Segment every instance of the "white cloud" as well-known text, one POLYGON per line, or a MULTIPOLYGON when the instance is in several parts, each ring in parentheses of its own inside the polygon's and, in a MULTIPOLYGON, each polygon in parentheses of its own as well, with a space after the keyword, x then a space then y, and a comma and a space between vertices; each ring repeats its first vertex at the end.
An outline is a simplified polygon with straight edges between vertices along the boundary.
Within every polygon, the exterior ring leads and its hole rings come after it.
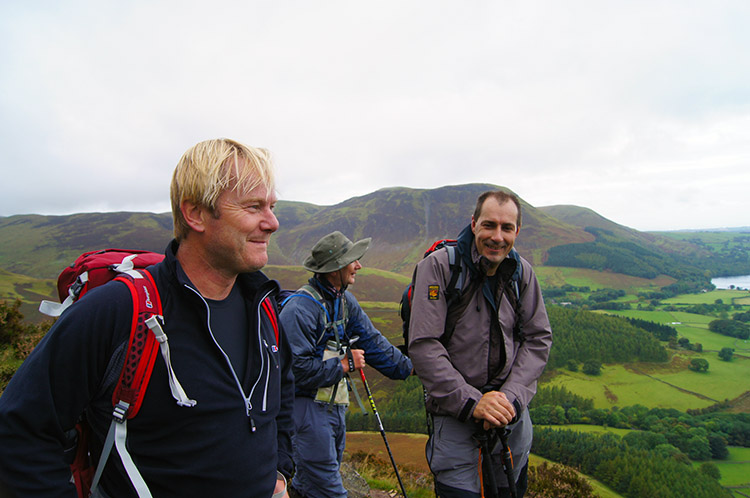
POLYGON ((619 223, 641 229, 658 229, 750 225, 746 191, 750 144, 750 68, 746 61, 750 5, 743 1, 559 2, 381 2, 376 5, 347 2, 176 2, 51 2, 33 1, 0 5, 0 157, 5 179, 0 188, 0 215, 122 209, 164 211, 171 170, 184 150, 199 140, 223 135, 273 150, 278 167, 281 198, 329 204, 391 185, 430 188, 448 184, 484 182, 508 186, 533 205, 574 204, 588 207, 619 223))

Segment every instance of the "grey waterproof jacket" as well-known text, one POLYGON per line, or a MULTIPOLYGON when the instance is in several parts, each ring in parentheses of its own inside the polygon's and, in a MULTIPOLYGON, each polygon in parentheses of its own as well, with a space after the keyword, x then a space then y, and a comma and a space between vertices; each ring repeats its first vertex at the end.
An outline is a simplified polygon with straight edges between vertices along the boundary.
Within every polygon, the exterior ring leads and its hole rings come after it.
MULTIPOLYGON (((418 264, 413 294, 408 349, 416 371, 427 391, 426 407, 429 413, 449 415, 463 421, 468 420, 482 395, 482 390, 489 388, 503 392, 515 406, 517 413, 522 413, 535 394, 537 379, 545 368, 552 341, 552 333, 539 285, 532 267, 525 259, 521 258, 522 278, 519 287, 520 291, 523 343, 514 339, 515 311, 506 293, 500 297, 498 308, 490 285, 487 281, 477 291, 456 323, 455 330, 445 346, 440 339, 444 332, 447 310, 445 291, 450 280, 449 257, 446 248, 432 253, 418 264), (490 326, 492 320, 498 320, 499 328, 490 326)), ((465 276, 462 288, 467 289, 472 278, 478 278, 479 257, 469 226, 459 237, 458 250, 465 276)))

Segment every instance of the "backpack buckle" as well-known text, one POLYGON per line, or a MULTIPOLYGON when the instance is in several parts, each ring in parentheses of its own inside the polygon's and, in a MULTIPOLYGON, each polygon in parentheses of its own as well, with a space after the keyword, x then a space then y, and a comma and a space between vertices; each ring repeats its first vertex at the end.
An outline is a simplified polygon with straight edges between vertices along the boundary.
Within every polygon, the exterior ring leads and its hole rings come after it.
POLYGON ((115 406, 112 415, 115 421, 119 423, 123 423, 126 419, 128 410, 129 410, 130 404, 124 401, 120 400, 115 406))

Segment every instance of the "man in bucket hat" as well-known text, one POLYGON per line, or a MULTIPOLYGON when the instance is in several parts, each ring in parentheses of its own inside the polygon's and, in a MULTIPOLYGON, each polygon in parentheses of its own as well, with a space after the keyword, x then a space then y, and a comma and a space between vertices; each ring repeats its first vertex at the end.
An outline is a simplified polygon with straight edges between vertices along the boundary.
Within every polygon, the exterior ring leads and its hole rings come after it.
POLYGON ((347 497, 339 471, 345 444, 345 414, 349 403, 348 374, 362 368, 367 364, 392 379, 406 379, 412 371, 412 363, 376 329, 355 298, 347 289, 355 280, 357 271, 362 268, 359 260, 367 250, 371 239, 367 238, 353 243, 338 230, 321 238, 312 249, 311 254, 303 263, 304 268, 314 273, 308 283, 287 299, 280 314, 280 319, 292 349, 295 386, 294 416, 296 431, 293 442, 296 471, 292 485, 299 493, 308 498, 347 497))

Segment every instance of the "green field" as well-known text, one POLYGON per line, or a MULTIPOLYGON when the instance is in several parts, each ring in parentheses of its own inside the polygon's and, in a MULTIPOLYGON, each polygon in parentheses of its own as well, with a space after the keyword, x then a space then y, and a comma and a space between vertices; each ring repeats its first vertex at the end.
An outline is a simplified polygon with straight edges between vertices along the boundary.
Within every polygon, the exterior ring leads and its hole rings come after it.
POLYGON ((639 363, 624 365, 604 365, 600 376, 592 376, 560 369, 543 385, 563 386, 570 391, 583 397, 593 399, 596 408, 622 407, 638 404, 651 408, 673 408, 683 411, 705 407, 726 399, 733 399, 747 391, 749 386, 743 382, 726 382, 726 379, 750 379, 750 359, 736 356, 729 362, 720 361, 715 353, 705 353, 680 352, 666 365, 639 363), (705 373, 697 373, 687 369, 688 361, 694 357, 700 357, 709 360, 709 371, 705 373))
POLYGON ((33 302, 38 304, 40 297, 48 297, 56 295, 55 281, 50 279, 39 279, 8 272, 0 269, 0 299, 7 300, 20 299, 25 302, 33 302))
POLYGON ((568 390, 583 397, 592 399, 596 408, 608 409, 614 406, 622 407, 637 404, 653 408, 674 408, 684 411, 689 408, 701 408, 712 405, 713 401, 702 399, 679 390, 649 377, 627 370, 623 365, 604 365, 600 376, 589 376, 579 372, 571 372, 564 370, 559 370, 553 378, 543 385, 562 386, 568 390))
MULTIPOLYGON (((720 483, 725 486, 740 486, 744 485, 746 489, 750 489, 750 448, 738 447, 729 447, 730 458, 727 460, 712 460, 712 463, 716 464, 721 473, 720 483)), ((693 465, 700 465, 697 462, 693 465)))
MULTIPOLYGON (((716 465, 720 472, 721 476, 719 481, 723 486, 728 487, 733 491, 733 496, 739 498, 743 498, 750 495, 750 448, 738 447, 733 447, 729 446, 729 459, 725 460, 711 460, 712 463, 716 465), (740 495, 738 492, 745 493, 740 495)), ((698 468, 702 462, 693 462, 694 467, 698 468)))
POLYGON ((620 274, 605 272, 601 272, 589 269, 547 266, 535 266, 534 271, 543 287, 552 286, 558 287, 567 284, 579 287, 589 286, 592 290, 605 288, 624 289, 633 294, 639 292, 658 291, 662 287, 675 282, 672 277, 662 276, 652 280, 620 274))
MULTIPOLYGON (((679 336, 688 338, 691 344, 700 343, 705 351, 712 351, 716 352, 725 347, 734 348, 736 353, 746 352, 750 354, 750 340, 741 340, 712 332, 708 328, 708 324, 717 317, 679 311, 666 311, 622 310, 620 311, 605 311, 609 314, 630 318, 634 318, 672 326, 677 330, 679 336)), ((711 357, 705 357, 710 361, 711 357)), ((715 361, 719 359, 714 357, 715 361)))
POLYGON ((720 298, 724 304, 732 304, 735 299, 743 299, 748 297, 748 291, 730 290, 713 290, 713 291, 696 294, 686 294, 662 300, 662 303, 668 305, 672 304, 674 305, 685 304, 689 305, 700 304, 713 304, 720 298))

